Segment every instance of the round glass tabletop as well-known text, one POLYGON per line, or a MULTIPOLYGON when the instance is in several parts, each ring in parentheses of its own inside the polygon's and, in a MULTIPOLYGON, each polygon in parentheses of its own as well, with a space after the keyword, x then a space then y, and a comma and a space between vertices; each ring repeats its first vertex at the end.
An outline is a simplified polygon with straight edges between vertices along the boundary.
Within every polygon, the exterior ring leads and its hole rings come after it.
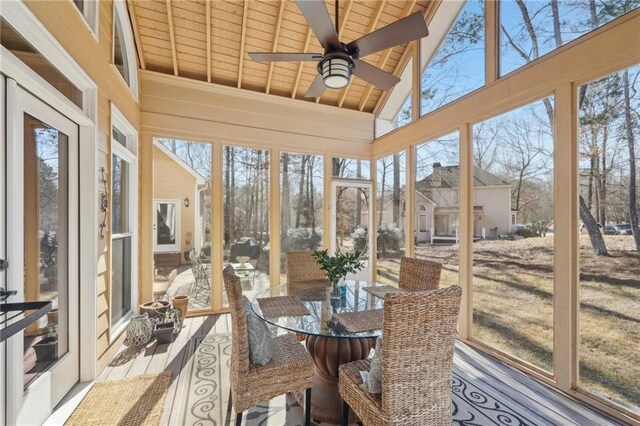
POLYGON ((382 333, 382 329, 354 333, 346 331, 341 325, 332 320, 332 315, 336 313, 359 312, 376 309, 382 309, 384 300, 362 289, 366 287, 381 286, 381 284, 360 281, 346 280, 346 293, 342 297, 338 294, 333 294, 330 286, 326 288, 319 288, 301 292, 295 294, 308 310, 310 314, 301 316, 265 317, 258 302, 260 298, 289 295, 285 284, 273 289, 268 289, 257 294, 252 302, 252 308, 257 315, 268 323, 287 330, 303 334, 327 337, 344 338, 371 338, 376 337, 382 333))

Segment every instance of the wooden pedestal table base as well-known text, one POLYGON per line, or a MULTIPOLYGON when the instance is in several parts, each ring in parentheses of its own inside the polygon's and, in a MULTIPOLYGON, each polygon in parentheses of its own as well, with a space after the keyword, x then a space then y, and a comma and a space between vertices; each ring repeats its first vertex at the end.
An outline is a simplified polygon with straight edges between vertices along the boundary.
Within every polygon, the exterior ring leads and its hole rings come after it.
MULTIPOLYGON (((338 368, 342 364, 366 358, 375 344, 375 340, 370 338, 343 338, 312 336, 307 336, 305 340, 307 349, 315 363, 315 373, 313 379, 311 398, 311 415, 316 420, 333 424, 340 424, 342 416, 342 401, 338 389, 338 368)), ((353 412, 350 412, 350 424, 358 421, 353 412)), ((296 396, 300 403, 304 395, 300 394, 296 396)))

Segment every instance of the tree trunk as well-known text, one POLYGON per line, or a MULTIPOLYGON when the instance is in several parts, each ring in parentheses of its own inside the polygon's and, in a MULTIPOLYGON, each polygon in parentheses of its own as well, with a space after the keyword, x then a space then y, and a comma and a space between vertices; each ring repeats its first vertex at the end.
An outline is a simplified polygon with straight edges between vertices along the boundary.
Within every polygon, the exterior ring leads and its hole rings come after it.
MULTIPOLYGON (((356 216, 357 224, 360 224, 361 213, 362 209, 362 201, 359 193, 357 193, 356 204, 356 216)), ((356 178, 361 179, 361 173, 362 175, 361 166, 361 160, 357 160, 356 178)))
POLYGON ((598 256, 607 256, 608 254, 605 243, 597 223, 587 208, 584 198, 580 195, 579 200, 580 204, 579 205, 580 216, 582 221, 588 232, 591 242, 594 254, 598 256))
MULTIPOLYGON (((282 171, 282 181, 281 206, 282 204, 281 213, 281 241, 286 242, 287 233, 290 222, 291 208, 289 174, 289 153, 283 153, 281 157, 282 171)), ((286 251, 286 246, 282 249, 286 251)))
POLYGON ((602 156, 601 157, 600 173, 599 199, 599 211, 598 215, 600 224, 604 227, 607 221, 607 176, 608 170, 606 161, 607 159, 608 127, 605 125, 603 136, 602 156))
POLYGON ((551 0, 552 17, 553 19, 554 35, 556 47, 562 46, 562 41, 560 23, 559 12, 558 7, 557 0, 551 0))
POLYGON ((400 159, 399 154, 394 154, 393 157, 393 221, 394 225, 400 228, 400 211, 401 207, 400 202, 400 159))
POLYGON ((624 112, 627 142, 629 153, 629 175, 630 179, 629 186, 629 211, 631 224, 636 246, 636 250, 640 251, 640 233, 638 221, 638 211, 636 185, 637 184, 636 175, 635 140, 633 131, 631 114, 630 93, 628 70, 625 70, 623 74, 624 86, 624 112))
POLYGON ((296 215, 295 228, 299 228, 301 221, 302 207, 304 192, 305 185, 306 155, 301 155, 300 179, 298 191, 298 199, 296 215))
POLYGON ((230 177, 231 167, 231 158, 230 147, 224 147, 225 155, 225 196, 224 215, 225 219, 224 238, 225 246, 231 243, 232 228, 231 193, 230 191, 231 183, 230 177))
POLYGON ((378 226, 382 225, 384 207, 385 191, 386 180, 387 168, 387 164, 383 159, 382 164, 383 169, 382 171, 381 190, 380 197, 378 205, 379 205, 379 213, 378 226))

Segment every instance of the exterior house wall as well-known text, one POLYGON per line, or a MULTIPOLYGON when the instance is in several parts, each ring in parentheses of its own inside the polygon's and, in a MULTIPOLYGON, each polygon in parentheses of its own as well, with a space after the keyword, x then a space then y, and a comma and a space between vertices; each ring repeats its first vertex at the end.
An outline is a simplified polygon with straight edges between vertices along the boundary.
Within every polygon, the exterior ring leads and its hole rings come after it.
MULTIPOLYGON (((197 195, 197 182, 196 177, 185 169, 156 146, 154 146, 154 200, 178 200, 180 211, 180 223, 179 234, 180 254, 194 247, 197 230, 196 231, 197 195), (184 202, 185 197, 188 197, 190 201, 189 207, 185 207, 184 202), (187 246, 187 240, 191 242, 187 246)), ((180 262, 184 262, 184 257, 182 257, 180 262)))
MULTIPOLYGON (((28 8, 83 69, 96 84, 98 88, 97 129, 98 155, 98 167, 104 167, 107 174, 107 187, 110 188, 111 152, 111 103, 115 105, 135 128, 139 129, 140 113, 137 101, 112 63, 113 1, 109 0, 99 0, 99 23, 97 37, 93 34, 76 8, 71 1, 42 0, 25 2, 28 8)), ((94 283, 81 283, 81 285, 95 285, 97 289, 97 327, 98 339, 97 343, 98 371, 104 368, 124 336, 117 338, 110 335, 110 313, 109 309, 111 273, 110 268, 110 226, 106 227, 103 240, 99 240, 97 266, 98 274, 94 283)), ((100 184, 96 192, 104 192, 100 184)), ((104 217, 99 213, 100 222, 104 217)), ((110 216, 105 223, 110 224, 110 216)), ((81 344, 93 344, 82 341, 81 344)))
POLYGON ((482 206, 483 211, 483 215, 474 215, 474 235, 478 236, 482 236, 482 228, 485 228, 487 238, 491 236, 490 230, 497 227, 497 235, 510 233, 511 211, 511 198, 510 187, 506 186, 494 186, 492 187, 474 187, 473 196, 473 206, 482 206))

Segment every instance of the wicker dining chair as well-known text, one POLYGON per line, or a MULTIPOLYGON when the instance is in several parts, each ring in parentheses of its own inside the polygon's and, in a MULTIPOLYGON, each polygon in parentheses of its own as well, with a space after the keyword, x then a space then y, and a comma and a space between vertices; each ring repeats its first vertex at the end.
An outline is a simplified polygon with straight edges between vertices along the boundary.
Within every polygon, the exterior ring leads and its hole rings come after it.
POLYGON ((399 288, 409 291, 421 291, 434 290, 438 288, 440 283, 442 264, 437 262, 407 257, 402 257, 401 261, 399 277, 399 288))
POLYGON ((273 357, 265 366, 250 362, 247 322, 245 307, 240 280, 232 270, 224 269, 223 274, 224 284, 229 302, 232 330, 232 347, 230 380, 231 384, 229 406, 234 406, 236 413, 236 426, 241 425, 243 412, 258 403, 289 392, 305 391, 305 425, 310 425, 310 409, 312 378, 314 371, 314 363, 310 355, 292 334, 285 334, 273 338, 273 357))
POLYGON ((372 394, 363 389, 360 371, 369 371, 370 359, 352 362, 339 367, 339 391, 343 401, 343 425, 347 424, 350 406, 365 426, 386 426, 413 425, 448 426, 452 425, 452 375, 454 344, 462 290, 459 285, 423 292, 392 294, 385 298, 383 320, 383 336, 381 364, 381 394, 372 394))
POLYGON ((331 284, 327 279, 326 273, 322 270, 311 252, 286 252, 286 264, 287 286, 288 294, 294 294, 298 292, 302 292, 313 289, 326 287, 331 284))

